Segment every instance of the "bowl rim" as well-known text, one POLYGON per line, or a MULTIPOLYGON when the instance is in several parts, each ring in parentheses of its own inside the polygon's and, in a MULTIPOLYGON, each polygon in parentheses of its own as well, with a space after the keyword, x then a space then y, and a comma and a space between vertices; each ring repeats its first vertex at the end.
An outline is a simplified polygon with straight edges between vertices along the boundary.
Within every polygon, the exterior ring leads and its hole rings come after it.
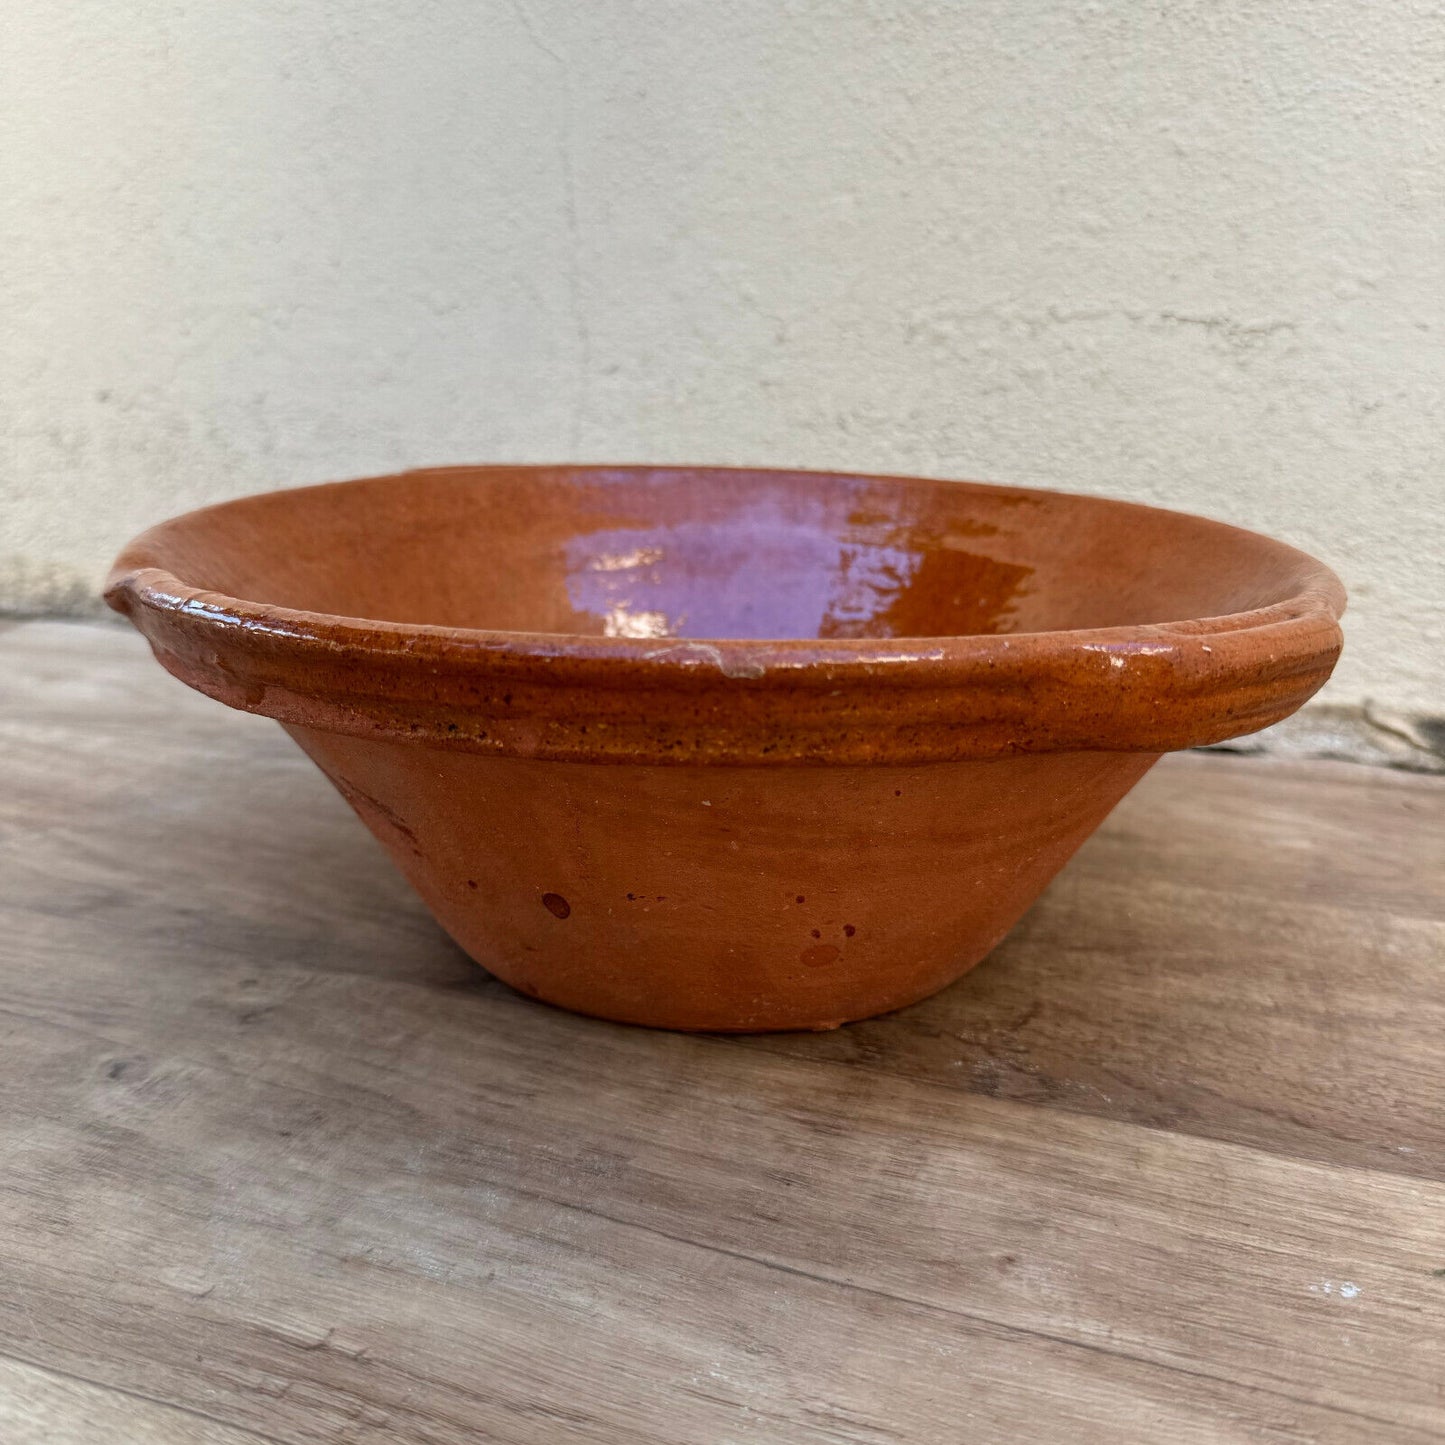
POLYGON ((182 513, 139 534, 118 555, 104 587, 106 603, 136 624, 165 666, 188 684, 228 704, 294 725, 375 737, 406 738, 479 752, 574 761, 916 763, 1078 749, 1159 752, 1219 741, 1259 729, 1290 714, 1326 681, 1342 646, 1343 584, 1329 567, 1283 541, 1195 514, 1085 493, 895 474, 677 464, 521 463, 429 467, 253 494, 182 513), (1031 498, 1053 497, 1168 517, 1266 548, 1295 566, 1299 585, 1285 598, 1261 608, 1200 618, 1093 628, 932 637, 696 639, 610 637, 404 623, 279 606, 189 585, 165 564, 167 533, 178 524, 268 498, 446 476, 575 475, 606 472, 793 477, 956 487, 1031 498))

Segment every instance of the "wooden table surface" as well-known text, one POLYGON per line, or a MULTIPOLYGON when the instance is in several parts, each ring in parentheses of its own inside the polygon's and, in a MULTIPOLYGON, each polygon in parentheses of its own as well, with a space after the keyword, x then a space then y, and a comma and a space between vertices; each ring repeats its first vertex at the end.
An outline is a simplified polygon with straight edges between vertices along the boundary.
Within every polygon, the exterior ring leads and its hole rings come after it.
POLYGON ((0 1034, 0 1441, 20 1442, 704 1442, 956 1442, 1441 1441, 1445 1430, 1445 780, 1345 765, 1179 754, 1156 767, 991 959, 943 995, 899 1014, 825 1035, 688 1037, 608 1025, 549 1010, 493 982, 448 943, 338 797, 273 723, 229 712, 170 681, 122 628, 13 622, 0 631, 0 1034))

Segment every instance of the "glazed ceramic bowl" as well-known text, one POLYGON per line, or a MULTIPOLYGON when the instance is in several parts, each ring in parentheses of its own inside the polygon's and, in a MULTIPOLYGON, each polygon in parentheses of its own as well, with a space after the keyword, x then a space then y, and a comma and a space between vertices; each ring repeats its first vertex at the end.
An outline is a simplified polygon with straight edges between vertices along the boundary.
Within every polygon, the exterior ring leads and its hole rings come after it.
POLYGON ((624 1021, 702 1031, 823 1028, 905 1005, 948 984, 989 952, 1079 845, 1161 753, 1251 732, 1290 714, 1327 679, 1339 650, 1343 588, 1323 565, 1276 541, 1193 516, 1070 494, 901 478, 709 469, 478 467, 427 471, 266 494, 192 513, 147 531, 118 560, 106 592, 176 677, 231 706, 277 718, 344 795, 461 947, 512 986, 567 1008, 624 1021))

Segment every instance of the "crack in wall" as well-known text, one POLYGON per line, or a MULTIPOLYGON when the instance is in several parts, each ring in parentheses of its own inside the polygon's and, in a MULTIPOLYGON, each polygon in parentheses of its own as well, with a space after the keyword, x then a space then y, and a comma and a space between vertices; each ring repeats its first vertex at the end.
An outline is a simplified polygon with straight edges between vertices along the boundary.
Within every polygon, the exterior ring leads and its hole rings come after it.
POLYGON ((565 58, 541 37, 521 0, 512 0, 512 7, 520 27, 535 50, 555 65, 559 73, 561 102, 559 109, 558 161, 562 184, 563 213, 568 236, 567 284, 570 316, 576 337, 577 360, 573 399, 568 429, 568 454, 576 454, 586 413, 593 358, 592 335, 583 304, 582 263, 583 242, 578 207, 578 191, 572 153, 574 137, 572 71, 565 58))
POLYGON ((916 314, 906 322, 906 337, 944 346, 966 327, 991 323, 1003 331, 1011 327, 1024 329, 1033 337, 1055 328, 1123 321, 1129 326, 1157 332, 1195 329, 1220 342, 1237 354, 1248 353, 1277 335, 1297 333, 1299 322, 1280 318, 1243 319, 1224 314, 1193 313, 1171 309, 1142 309, 1117 306, 1069 309, 1053 304, 1040 311, 1022 311, 995 304, 963 311, 941 308, 916 314))

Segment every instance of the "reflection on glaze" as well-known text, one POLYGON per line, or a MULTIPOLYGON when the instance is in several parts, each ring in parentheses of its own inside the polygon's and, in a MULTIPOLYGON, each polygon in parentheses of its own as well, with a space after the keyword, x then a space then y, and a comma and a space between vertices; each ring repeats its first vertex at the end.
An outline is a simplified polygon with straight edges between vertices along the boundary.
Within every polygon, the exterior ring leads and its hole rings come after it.
POLYGON ((613 554, 603 553, 591 559, 588 564, 590 570, 602 572, 622 572, 648 566, 660 560, 663 554, 662 549, 658 548, 639 548, 631 551, 613 554))
POLYGON ((676 624, 670 623, 666 614, 660 611, 631 611, 629 603, 625 600, 615 604, 603 618, 603 634, 610 637, 645 638, 665 638, 679 635, 676 624))
POLYGON ((636 638, 808 638, 929 637, 1006 631, 1031 569, 963 548, 963 537, 993 534, 994 527, 964 522, 944 535, 862 512, 842 516, 816 498, 747 497, 725 515, 654 527, 619 527, 573 537, 567 547, 567 590, 572 608, 597 619, 604 636, 636 638))
POLYGON ((933 543, 933 549, 910 553, 911 567, 906 585, 894 595, 886 608, 871 619, 865 630, 820 632, 820 636, 926 636, 995 633, 1005 631, 1032 568, 1005 562, 958 547, 952 538, 933 543))

